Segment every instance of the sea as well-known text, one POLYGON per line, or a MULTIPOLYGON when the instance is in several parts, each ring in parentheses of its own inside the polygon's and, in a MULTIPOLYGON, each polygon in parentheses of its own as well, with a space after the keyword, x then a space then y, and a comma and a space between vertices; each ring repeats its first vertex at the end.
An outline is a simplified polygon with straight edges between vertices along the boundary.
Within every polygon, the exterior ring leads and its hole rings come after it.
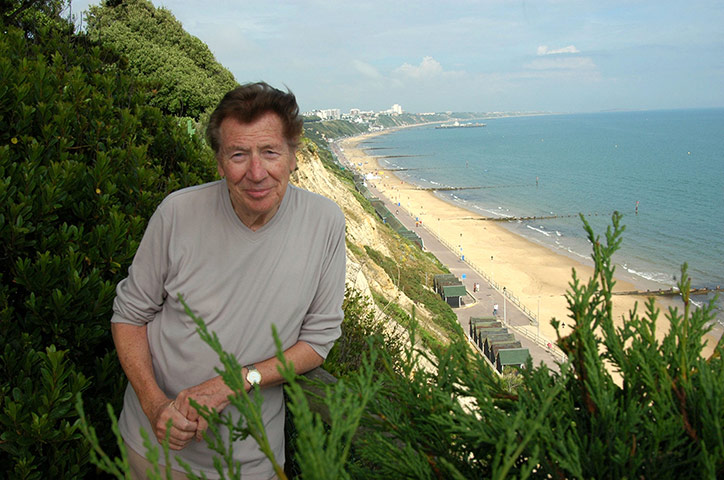
MULTIPOLYGON (((484 119, 485 127, 436 129, 434 125, 403 129, 365 141, 359 146, 404 180, 424 188, 462 188, 437 191, 438 196, 486 217, 507 217, 513 220, 501 224, 518 235, 591 265, 591 248, 579 214, 583 215, 603 241, 613 213, 621 212, 625 228, 621 248, 614 256, 617 275, 644 290, 668 289, 677 285, 685 262, 693 288, 724 288, 724 109, 629 111, 598 113, 513 116, 484 119)), ((718 323, 724 323, 724 298, 715 300, 715 313, 718 323)), ((710 301, 715 295, 697 295, 692 298, 698 307, 710 301)))

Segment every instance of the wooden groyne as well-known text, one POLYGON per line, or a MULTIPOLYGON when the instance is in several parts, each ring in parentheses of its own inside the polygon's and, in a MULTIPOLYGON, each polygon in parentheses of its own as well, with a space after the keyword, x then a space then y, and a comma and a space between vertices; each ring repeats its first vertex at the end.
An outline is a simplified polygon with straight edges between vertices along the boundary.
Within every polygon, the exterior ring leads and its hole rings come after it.
POLYGON ((421 157, 430 156, 428 155, 380 155, 378 156, 376 155, 371 156, 375 159, 380 159, 401 158, 410 158, 421 157))
POLYGON ((432 191, 455 191, 460 190, 483 189, 508 188, 515 187, 529 187, 535 185, 527 184, 507 184, 505 185, 477 186, 448 187, 418 187, 414 188, 415 190, 432 191))
MULTIPOLYGON (((669 288, 671 289, 648 290, 640 290, 617 292, 611 292, 615 295, 626 295, 649 296, 676 296, 680 295, 680 290, 677 288, 669 288)), ((698 288, 692 288, 689 293, 691 295, 706 295, 724 291, 724 289, 720 286, 710 288, 706 287, 698 288)))
MULTIPOLYGON (((517 221, 531 221, 565 218, 577 218, 581 215, 577 213, 575 214, 545 215, 543 216, 521 216, 499 217, 466 217, 460 218, 463 220, 486 221, 502 222, 517 221)), ((611 214, 597 213, 583 214, 588 217, 603 215, 611 216, 611 214)))
MULTIPOLYGON (((376 170, 383 171, 395 172, 400 171, 413 171, 422 170, 426 171, 433 170, 447 170, 459 168, 461 169, 465 167, 399 167, 395 168, 380 168, 376 170)), ((414 188, 417 189, 419 188, 414 188)))

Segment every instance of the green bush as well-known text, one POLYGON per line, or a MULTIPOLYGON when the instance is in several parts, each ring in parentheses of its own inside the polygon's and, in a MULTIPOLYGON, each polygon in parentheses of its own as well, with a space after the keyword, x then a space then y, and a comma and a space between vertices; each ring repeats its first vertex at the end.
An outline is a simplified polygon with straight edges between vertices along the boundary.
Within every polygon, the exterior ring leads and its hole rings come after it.
MULTIPOLYGON (((408 365, 406 376, 384 378, 385 388, 373 399, 370 424, 358 450, 368 467, 356 478, 497 478, 691 478, 722 478, 724 471, 724 371, 721 340, 711 358, 701 358, 702 340, 713 317, 711 305, 695 310, 690 308, 687 282, 680 285, 686 307, 683 312, 673 309, 666 314, 670 329, 661 343, 653 335, 659 314, 651 300, 643 317, 633 311, 622 328, 615 328, 611 309, 614 267, 610 257, 620 244, 622 229, 616 215, 604 245, 586 225, 594 249, 595 275, 584 285, 575 275, 567 295, 574 333, 557 341, 569 357, 559 374, 529 363, 520 373, 521 382, 514 392, 508 392, 505 380, 497 378, 480 358, 472 357, 465 342, 454 342, 447 347, 433 348, 433 371, 408 365), (609 369, 620 373, 621 383, 614 380, 609 369)), ((687 278, 685 266, 681 278, 687 278)))
MULTIPOLYGON (((104 418, 106 402, 119 407, 125 380, 115 355, 109 327, 115 284, 125 276, 148 219, 161 199, 174 189, 212 179, 215 174, 212 155, 199 138, 192 136, 174 119, 147 105, 147 92, 127 73, 111 52, 81 37, 41 26, 33 36, 9 26, 0 39, 0 206, 0 373, 0 397, 3 401, 0 417, 0 470, 13 478, 78 478, 89 469, 83 444, 74 431, 73 395, 80 391, 94 400, 90 410, 95 418, 104 418)), ((100 439, 106 443, 112 440, 108 427, 100 439)))
POLYGON ((401 342, 387 326, 389 320, 376 318, 371 302, 358 291, 347 287, 343 304, 344 318, 341 326, 342 334, 326 358, 323 368, 337 377, 344 377, 353 372, 357 372, 363 365, 364 358, 369 356, 370 352, 377 349, 384 350, 387 355, 378 358, 377 368, 389 368, 394 371, 399 369, 400 355, 402 348, 401 342))
POLYGON ((214 108, 225 93, 237 85, 232 73, 218 63, 205 43, 185 31, 180 23, 167 8, 156 8, 149 0, 103 1, 101 5, 90 6, 86 21, 88 33, 93 39, 98 39, 128 60, 129 68, 134 77, 151 85, 153 95, 149 97, 150 104, 158 107, 169 114, 197 119, 204 113, 214 108))
MULTIPOLYGON (((659 313, 652 299, 643 318, 633 311, 620 329, 615 328, 612 313, 613 264, 610 258, 620 243, 619 217, 614 215, 613 228, 608 230, 605 246, 587 227, 594 250, 595 274, 586 284, 574 276, 567 294, 573 325, 572 334, 557 341, 569 357, 557 373, 528 362, 514 391, 460 338, 445 346, 432 346, 430 355, 409 346, 403 351, 400 372, 372 367, 377 355, 386 356, 384 349, 374 349, 358 371, 325 392, 331 426, 324 428, 318 415, 312 413, 294 375, 287 369, 289 405, 299 437, 295 441, 297 463, 304 479, 448 479, 493 478, 547 479, 590 478, 712 479, 724 477, 724 347, 721 340, 710 358, 701 358, 703 336, 711 327, 713 303, 695 311, 690 308, 688 282, 679 283, 685 305, 683 313, 671 308, 666 316, 671 328, 660 343, 654 333, 659 313), (614 381, 610 370, 620 373, 621 381, 614 381)), ((264 439, 252 423, 254 407, 242 393, 241 368, 232 356, 222 353, 217 341, 197 319, 203 338, 216 348, 225 367, 224 380, 241 394, 235 401, 251 426, 243 432, 264 439)), ((204 411, 211 420, 224 421, 204 411)), ((687 278, 685 265, 680 278, 687 278)))

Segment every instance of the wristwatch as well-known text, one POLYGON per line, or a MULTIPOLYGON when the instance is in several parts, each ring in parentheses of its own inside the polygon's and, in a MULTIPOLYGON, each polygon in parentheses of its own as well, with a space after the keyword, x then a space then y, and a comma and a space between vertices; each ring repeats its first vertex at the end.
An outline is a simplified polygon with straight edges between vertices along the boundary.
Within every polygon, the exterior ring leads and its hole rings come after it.
POLYGON ((246 379, 252 387, 253 386, 261 383, 262 378, 261 374, 253 364, 249 364, 251 365, 246 366, 247 372, 246 379))

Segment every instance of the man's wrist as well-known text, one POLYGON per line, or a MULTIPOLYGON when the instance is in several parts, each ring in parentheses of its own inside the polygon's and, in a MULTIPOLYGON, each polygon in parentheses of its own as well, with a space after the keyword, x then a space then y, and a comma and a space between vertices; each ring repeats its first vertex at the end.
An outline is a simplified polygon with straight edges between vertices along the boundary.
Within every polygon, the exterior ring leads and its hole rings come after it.
POLYGON ((245 372, 244 377, 247 383, 248 383, 251 389, 255 385, 260 385, 262 380, 261 374, 254 364, 251 364, 244 367, 245 372))

